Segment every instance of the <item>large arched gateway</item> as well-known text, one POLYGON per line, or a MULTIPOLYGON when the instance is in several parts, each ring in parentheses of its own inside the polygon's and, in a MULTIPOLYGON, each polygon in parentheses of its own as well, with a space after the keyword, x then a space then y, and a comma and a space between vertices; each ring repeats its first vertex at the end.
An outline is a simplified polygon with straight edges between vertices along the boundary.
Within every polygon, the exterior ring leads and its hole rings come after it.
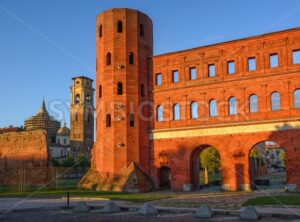
POLYGON ((220 155, 216 148, 212 146, 208 145, 200 145, 192 151, 190 158, 190 173, 191 189, 196 190, 205 186, 209 186, 216 185, 217 183, 221 184, 221 175, 220 164, 221 160, 220 155))
MULTIPOLYGON (((286 170, 286 153, 284 147, 273 141, 261 141, 252 148, 249 153, 249 166, 251 186, 252 189, 260 189, 258 190, 267 189, 286 189, 286 177, 287 179, 286 170)), ((290 177, 292 175, 287 175, 290 177)))

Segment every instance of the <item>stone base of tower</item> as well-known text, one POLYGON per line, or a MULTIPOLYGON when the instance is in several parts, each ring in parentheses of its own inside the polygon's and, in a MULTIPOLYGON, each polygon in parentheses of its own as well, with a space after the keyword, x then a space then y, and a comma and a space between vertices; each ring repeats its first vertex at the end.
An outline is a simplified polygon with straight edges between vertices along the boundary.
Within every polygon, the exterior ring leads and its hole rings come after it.
POLYGON ((127 166, 117 175, 111 178, 105 176, 98 172, 95 168, 91 168, 87 173, 82 179, 79 184, 79 188, 86 189, 92 189, 102 191, 126 192, 148 192, 153 191, 155 187, 152 178, 143 171, 138 164, 132 162, 127 166))

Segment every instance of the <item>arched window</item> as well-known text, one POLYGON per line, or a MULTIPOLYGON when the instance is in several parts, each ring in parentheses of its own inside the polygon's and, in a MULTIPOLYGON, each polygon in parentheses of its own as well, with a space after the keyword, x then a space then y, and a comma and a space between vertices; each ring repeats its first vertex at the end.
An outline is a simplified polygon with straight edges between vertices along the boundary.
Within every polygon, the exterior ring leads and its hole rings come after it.
POLYGON ((144 84, 141 84, 141 96, 144 97, 145 95, 145 89, 144 84))
POLYGON ((99 85, 99 93, 98 91, 99 94, 99 98, 102 98, 102 85, 99 85))
POLYGON ((103 37, 102 36, 102 25, 100 25, 99 28, 99 38, 103 37))
POLYGON ((112 115, 108 114, 106 116, 106 127, 111 127, 111 116, 112 115))
POLYGON ((74 100, 75 104, 79 104, 80 100, 80 96, 81 95, 77 94, 75 96, 75 102, 74 100))
POLYGON ((217 101, 215 99, 211 99, 213 100, 210 100, 209 105, 209 111, 210 117, 216 117, 217 115, 217 101))
POLYGON ((142 24, 140 24, 140 36, 143 37, 144 37, 144 25, 142 24))
POLYGON ((294 108, 300 108, 300 89, 296 89, 294 92, 294 108))
POLYGON ((111 65, 111 54, 109 51, 106 56, 106 65, 111 65))
POLYGON ((161 105, 159 105, 156 110, 157 112, 157 121, 159 122, 163 121, 163 106, 161 105))
POLYGON ((271 95, 271 110, 274 111, 280 110, 280 94, 277 92, 273 92, 271 95))
POLYGON ((230 97, 229 100, 229 115, 236 115, 237 113, 237 105, 236 98, 234 97, 230 97))
POLYGON ((249 109, 250 113, 254 113, 258 112, 258 99, 256 95, 254 94, 252 94, 249 98, 249 109))
POLYGON ((180 120, 180 105, 179 104, 175 104, 173 107, 173 120, 180 120))
POLYGON ((129 55, 129 64, 132 64, 130 65, 134 64, 134 56, 133 52, 130 52, 129 55))
POLYGON ((123 26, 122 21, 119 20, 117 24, 117 31, 118 33, 122 33, 123 29, 123 26))
POLYGON ((78 114, 76 112, 75 117, 75 121, 78 121, 78 114))
POLYGON ((86 101, 91 101, 91 95, 87 94, 86 97, 86 101))
POLYGON ((117 87, 117 95, 122 95, 123 93, 123 86, 121 82, 118 82, 117 87))
POLYGON ((197 119, 198 117, 198 103, 196 102, 192 102, 190 106, 191 118, 192 119, 197 119))
POLYGON ((130 115, 130 127, 134 127, 134 115, 132 112, 130 115))

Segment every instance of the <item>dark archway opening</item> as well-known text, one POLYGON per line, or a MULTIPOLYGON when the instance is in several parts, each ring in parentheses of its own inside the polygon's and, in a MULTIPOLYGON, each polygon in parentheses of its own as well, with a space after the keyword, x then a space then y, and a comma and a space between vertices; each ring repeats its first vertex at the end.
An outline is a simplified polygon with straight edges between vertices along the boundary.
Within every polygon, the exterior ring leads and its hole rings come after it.
POLYGON ((159 188, 162 189, 171 189, 171 170, 170 168, 166 166, 161 166, 163 167, 160 167, 158 172, 159 180, 159 188))
POLYGON ((190 172, 192 189, 195 190, 202 189, 206 189, 209 191, 216 191, 221 189, 222 182, 221 173, 221 159, 219 153, 216 148, 209 145, 203 145, 198 147, 192 152, 191 157, 191 168, 190 172))
POLYGON ((249 168, 250 172, 251 189, 257 189, 261 190, 268 189, 285 189, 286 183, 286 165, 285 161, 286 157, 285 150, 280 145, 275 142, 271 141, 263 141, 256 144, 251 150, 249 156, 249 168))

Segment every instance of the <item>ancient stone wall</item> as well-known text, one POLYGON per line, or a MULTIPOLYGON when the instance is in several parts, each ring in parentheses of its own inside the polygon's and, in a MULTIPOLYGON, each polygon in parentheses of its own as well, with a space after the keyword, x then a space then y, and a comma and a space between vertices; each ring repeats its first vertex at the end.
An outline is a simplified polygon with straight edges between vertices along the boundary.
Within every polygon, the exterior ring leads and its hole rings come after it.
POLYGON ((19 132, 5 133, 0 135, 0 169, 10 168, 27 167, 44 167, 48 166, 48 146, 47 135, 45 131, 41 130, 34 131, 27 131, 19 132))

